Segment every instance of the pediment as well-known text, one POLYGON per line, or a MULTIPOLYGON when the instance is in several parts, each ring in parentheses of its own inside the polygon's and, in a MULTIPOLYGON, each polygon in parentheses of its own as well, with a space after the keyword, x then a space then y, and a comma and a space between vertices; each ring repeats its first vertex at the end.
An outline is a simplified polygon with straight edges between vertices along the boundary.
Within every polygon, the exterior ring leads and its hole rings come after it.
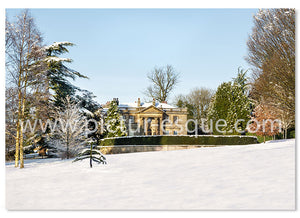
POLYGON ((152 105, 153 106, 150 106, 144 109, 139 112, 141 114, 160 114, 164 113, 164 111, 152 105))

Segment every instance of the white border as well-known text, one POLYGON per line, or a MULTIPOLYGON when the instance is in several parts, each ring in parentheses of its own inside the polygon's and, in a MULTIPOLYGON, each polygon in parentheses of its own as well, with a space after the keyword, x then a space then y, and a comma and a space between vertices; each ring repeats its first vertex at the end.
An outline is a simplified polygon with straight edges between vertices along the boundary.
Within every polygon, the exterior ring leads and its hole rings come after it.
MULTIPOLYGON (((0 15, 0 38, 1 42, 0 55, 1 55, 0 62, 0 115, 1 127, 0 140, 2 148, 1 157, 1 162, 4 163, 4 144, 5 140, 4 133, 5 126, 4 109, 4 93, 5 87, 4 72, 4 30, 5 8, 259 8, 282 7, 292 7, 297 8, 297 4, 295 0, 273 1, 270 0, 266 1, 257 0, 245 1, 237 1, 229 0, 220 1, 212 0, 208 1, 186 0, 182 1, 174 0, 153 0, 149 1, 133 0, 121 1, 123 0, 98 1, 90 0, 78 1, 48 0, 50 1, 32 0, 5 0, 1 2, 0 15)), ((227 216, 231 218, 244 216, 248 217, 259 216, 263 217, 272 216, 272 218, 281 217, 292 217, 299 216, 298 212, 279 212, 275 211, 267 212, 252 211, 248 212, 224 212, 214 211, 210 212, 206 211, 183 211, 178 212, 174 211, 161 212, 153 211, 147 212, 143 211, 129 212, 124 212, 116 211, 110 212, 106 211, 100 212, 43 212, 8 212, 5 208, 5 185, 4 181, 5 175, 5 168, 2 164, 1 170, 0 203, 1 212, 2 217, 29 217, 31 218, 40 217, 67 216, 77 217, 88 216, 94 217, 96 216, 109 217, 130 216, 130 218, 139 217, 148 217, 159 216, 163 217, 168 216, 176 218, 185 216, 192 217, 200 217, 198 216, 210 217, 227 216)), ((297 84, 299 84, 298 75, 297 78, 297 84)), ((298 87, 297 90, 297 96, 299 96, 298 87)), ((297 31, 297 36, 299 35, 299 31, 297 31)), ((297 124, 299 121, 297 115, 297 124)), ((296 131, 298 136, 298 128, 296 131)), ((299 19, 297 19, 297 24, 299 19)))
POLYGON ((287 7, 296 7, 296 0, 273 1, 269 0, 265 1, 259 0, 244 1, 236 0, 212 0, 208 1, 190 0, 147 0, 143 1, 139 0, 112 0, 108 1, 98 0, 99 1, 92 0, 78 1, 64 0, 66 1, 58 0, 43 1, 37 0, 8 0, 3 2, 4 8, 41 8, 45 7, 52 8, 259 8, 267 8, 274 7, 272 8, 287 7))

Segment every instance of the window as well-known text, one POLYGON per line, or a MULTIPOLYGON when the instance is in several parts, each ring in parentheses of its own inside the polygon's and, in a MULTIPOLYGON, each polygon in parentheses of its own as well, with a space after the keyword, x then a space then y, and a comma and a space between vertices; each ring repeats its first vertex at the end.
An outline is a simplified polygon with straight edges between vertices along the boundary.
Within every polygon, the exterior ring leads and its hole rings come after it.
POLYGON ((173 123, 177 123, 178 121, 178 116, 173 116, 173 123))
POLYGON ((132 123, 134 123, 134 116, 130 115, 129 117, 129 121, 132 123))
POLYGON ((173 131, 173 135, 178 135, 178 132, 177 131, 173 131))

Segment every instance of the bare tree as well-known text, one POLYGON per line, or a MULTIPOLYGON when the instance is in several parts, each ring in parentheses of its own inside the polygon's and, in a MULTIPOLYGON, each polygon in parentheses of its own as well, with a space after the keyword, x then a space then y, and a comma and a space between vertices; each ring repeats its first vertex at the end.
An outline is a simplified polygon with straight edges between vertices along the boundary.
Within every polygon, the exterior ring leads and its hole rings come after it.
POLYGON ((27 92, 31 82, 34 80, 36 71, 34 69, 37 63, 37 59, 38 59, 36 51, 40 49, 42 41, 41 34, 37 29, 33 19, 27 9, 19 15, 14 23, 10 23, 7 19, 6 22, 6 69, 8 81, 7 80, 8 85, 17 89, 17 104, 16 131, 15 142, 16 146, 15 153, 15 167, 18 167, 20 162, 20 168, 24 168, 23 151, 23 128, 22 124, 25 118, 25 112, 27 92))
POLYGON ((80 111, 79 103, 74 103, 68 95, 63 102, 64 106, 60 108, 56 108, 54 112, 56 121, 57 121, 58 125, 55 132, 54 137, 58 139, 57 148, 63 152, 62 158, 69 158, 75 155, 75 153, 87 143, 86 124, 86 120, 80 111))
MULTIPOLYGON (((175 104, 178 107, 183 108, 187 108, 188 112, 188 119, 192 119, 197 120, 198 124, 202 123, 202 119, 206 119, 207 117, 208 110, 213 94, 214 96, 214 91, 210 89, 202 87, 198 88, 195 88, 190 91, 189 94, 185 95, 179 95, 176 97, 175 104)), ((194 129, 194 124, 190 123, 189 129, 194 129)), ((206 122, 203 123, 206 124, 206 122)))
POLYGON ((191 91, 186 97, 189 104, 192 105, 194 118, 198 120, 199 123, 201 119, 201 118, 205 118, 207 117, 207 113, 208 107, 214 92, 210 89, 205 88, 201 87, 202 88, 196 88, 191 91))
POLYGON ((148 97, 158 100, 160 102, 166 101, 168 99, 169 95, 178 83, 179 81, 179 73, 176 73, 175 69, 170 65, 166 65, 168 66, 157 68, 156 66, 153 71, 147 75, 148 80, 152 83, 144 92, 144 94, 148 97))
POLYGON ((271 107, 279 110, 278 118, 281 118, 286 129, 294 124, 295 118, 295 9, 265 9, 259 11, 254 17, 254 27, 247 43, 249 52, 248 54, 247 61, 253 66, 252 85, 250 95, 255 101, 258 106, 261 103, 267 104, 271 107))

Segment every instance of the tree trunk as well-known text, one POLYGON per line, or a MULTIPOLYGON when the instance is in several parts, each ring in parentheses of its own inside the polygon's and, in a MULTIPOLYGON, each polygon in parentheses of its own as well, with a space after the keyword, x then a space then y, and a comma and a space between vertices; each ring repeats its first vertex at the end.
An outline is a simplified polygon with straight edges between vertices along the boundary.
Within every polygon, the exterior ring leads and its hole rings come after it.
POLYGON ((67 125, 66 123, 67 133, 66 131, 67 136, 66 143, 67 147, 66 154, 67 159, 69 159, 69 130, 67 125))
POLYGON ((18 167, 19 165, 19 128, 20 130, 19 125, 19 121, 17 121, 17 126, 16 141, 15 156, 15 167, 18 167))
POLYGON ((23 36, 20 47, 20 51, 18 54, 19 61, 18 70, 19 75, 18 76, 18 108, 17 127, 17 133, 16 142, 15 161, 15 167, 18 167, 19 165, 20 147, 19 149, 20 138, 20 134, 22 134, 20 131, 20 125, 21 113, 22 99, 21 84, 23 73, 23 67, 22 63, 23 53, 23 48, 25 41, 24 37, 23 36))
MULTIPOLYGON (((21 117, 20 136, 20 168, 24 168, 24 159, 23 142, 23 127, 25 116, 25 107, 27 86, 28 76, 29 59, 28 55, 30 52, 31 45, 32 44, 28 45, 28 49, 27 54, 28 52, 26 59, 25 73, 24 90, 22 100, 22 110, 21 117)), ((30 36, 30 31, 29 33, 29 38, 30 36)))
POLYGON ((266 137, 264 135, 264 144, 266 140, 265 139, 266 137))
POLYGON ((92 168, 92 152, 93 146, 91 142, 90 155, 90 168, 92 168))
POLYGON ((20 127, 20 168, 24 168, 24 157, 23 142, 23 119, 22 119, 20 127))
POLYGON ((67 141, 67 153, 66 151, 67 155, 66 153, 67 159, 69 159, 69 146, 67 141))
POLYGON ((22 100, 21 85, 22 75, 22 71, 20 68, 19 72, 18 85, 18 107, 17 124, 16 142, 15 159, 15 167, 17 167, 19 166, 20 148, 20 143, 21 139, 20 136, 22 133, 20 131, 20 122, 21 118, 22 100))
POLYGON ((24 157, 23 144, 23 127, 25 115, 25 110, 26 94, 27 78, 27 73, 26 71, 25 81, 23 97, 22 102, 22 109, 21 118, 20 135, 20 168, 24 168, 24 160, 23 155, 24 157))
MULTIPOLYGON (((22 73, 22 69, 19 69, 18 84, 18 107, 17 124, 16 141, 15 159, 15 167, 17 167, 19 166, 19 162, 20 148, 19 149, 20 143, 20 121, 21 117, 22 99, 21 87, 22 73)), ((20 63, 21 65, 21 62, 20 63)))

